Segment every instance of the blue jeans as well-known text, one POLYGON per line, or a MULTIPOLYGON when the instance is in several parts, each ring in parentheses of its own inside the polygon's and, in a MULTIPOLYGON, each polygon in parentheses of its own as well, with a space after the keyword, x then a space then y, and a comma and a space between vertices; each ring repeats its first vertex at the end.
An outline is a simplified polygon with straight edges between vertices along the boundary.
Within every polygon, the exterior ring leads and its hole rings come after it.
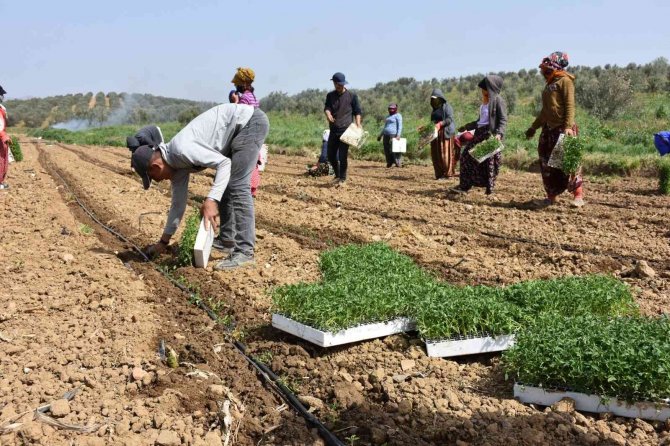
POLYGON ((318 160, 319 164, 328 162, 327 152, 327 148, 328 144, 327 141, 323 141, 320 156, 318 160))
POLYGON ((257 108, 249 121, 231 141, 231 174, 230 179, 219 206, 221 223, 219 238, 225 242, 234 242, 234 253, 240 253, 250 256, 254 256, 255 236, 255 210, 250 188, 251 175, 256 166, 261 147, 269 131, 269 122, 266 114, 257 108))

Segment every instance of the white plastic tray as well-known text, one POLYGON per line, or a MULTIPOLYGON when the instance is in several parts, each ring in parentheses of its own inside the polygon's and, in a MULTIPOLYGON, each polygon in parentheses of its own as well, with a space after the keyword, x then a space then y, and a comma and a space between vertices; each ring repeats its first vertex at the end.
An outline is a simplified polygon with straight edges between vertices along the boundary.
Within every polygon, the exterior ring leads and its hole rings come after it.
POLYGON ((610 412, 618 416, 643 419, 664 421, 670 418, 670 406, 663 404, 656 404, 647 402, 631 404, 613 398, 608 399, 595 395, 590 395, 578 392, 562 391, 548 391, 543 388, 514 384, 514 397, 522 403, 531 403, 546 406, 550 406, 564 398, 568 397, 574 400, 576 409, 582 411, 596 413, 610 412))
POLYGON ((214 237, 214 232, 212 226, 206 231, 204 224, 204 219, 201 219, 199 230, 196 239, 194 247, 194 258, 195 266, 201 268, 206 268, 208 263, 209 258, 214 237))
POLYGON ((298 322, 279 314, 272 314, 272 325, 274 327, 322 347, 328 347, 377 338, 404 332, 412 331, 416 330, 416 324, 411 320, 407 318, 400 318, 386 322, 366 324, 335 332, 322 331, 298 322))
POLYGON ((392 143, 392 152, 395 153, 406 153, 406 148, 407 142, 406 138, 404 138, 396 139, 392 137, 391 139, 392 143))
POLYGON ((493 337, 484 337, 456 340, 432 341, 426 341, 426 347, 428 356, 433 357, 451 357, 502 351, 508 349, 514 344, 515 336, 513 335, 501 335, 493 337))

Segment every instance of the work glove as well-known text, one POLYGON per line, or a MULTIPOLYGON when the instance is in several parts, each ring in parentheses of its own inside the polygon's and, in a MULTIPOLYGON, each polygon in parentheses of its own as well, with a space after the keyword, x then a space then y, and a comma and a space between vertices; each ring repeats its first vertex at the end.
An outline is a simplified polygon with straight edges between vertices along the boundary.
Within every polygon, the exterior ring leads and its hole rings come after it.
POLYGON ((537 131, 533 128, 528 128, 526 132, 525 133, 526 138, 529 139, 533 138, 536 132, 537 131))

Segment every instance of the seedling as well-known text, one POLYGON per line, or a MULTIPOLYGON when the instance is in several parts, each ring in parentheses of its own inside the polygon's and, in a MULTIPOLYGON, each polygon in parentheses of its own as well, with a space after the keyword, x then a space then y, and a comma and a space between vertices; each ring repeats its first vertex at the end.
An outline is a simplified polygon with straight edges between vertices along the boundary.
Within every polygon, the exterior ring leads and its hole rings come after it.
POLYGON ((502 150, 502 143, 494 137, 492 136, 484 141, 474 146, 469 152, 472 157, 479 162, 482 162, 488 159, 496 153, 502 150))
POLYGON ((356 441, 360 440, 360 436, 359 438, 356 434, 352 434, 351 436, 347 437, 346 438, 350 446, 355 446, 356 441))
POLYGON ((24 157, 21 148, 18 138, 14 137, 12 139, 12 144, 10 145, 10 149, 13 157, 16 162, 18 162, 22 161, 24 157))
POLYGON ((255 359, 264 364, 269 365, 273 359, 273 355, 271 351, 267 350, 260 352, 259 354, 255 356, 255 359))
POLYGON ((536 323, 518 333, 516 345, 503 354, 503 365, 507 376, 525 384, 551 389, 567 390, 621 399, 629 402, 644 401, 663 403, 670 395, 670 319, 666 316, 655 318, 636 316, 617 318, 605 318, 592 315, 583 315, 576 317, 556 317, 552 315, 539 318, 536 323))
POLYGON ((80 232, 85 235, 90 235, 94 233, 94 232, 93 228, 86 224, 80 224, 79 229, 80 232))
POLYGON ((499 335, 514 333, 543 313, 559 315, 596 314, 606 316, 635 314, 637 310, 628 286, 612 277, 602 276, 571 277, 546 281, 529 281, 505 287, 476 286, 458 287, 440 282, 417 266, 410 258, 394 251, 385 244, 377 243, 363 246, 349 245, 323 253, 320 262, 322 281, 318 283, 289 285, 273 290, 274 308, 277 312, 302 324, 321 330, 334 332, 364 324, 383 322, 402 317, 414 319, 423 338, 437 340, 465 336, 499 335))
POLYGON ((584 153, 584 143, 583 138, 565 136, 563 140, 563 166, 562 170, 566 173, 571 174, 575 174, 581 165, 584 153))
POLYGON ((198 211, 194 210, 187 217, 185 226, 179 245, 177 255, 177 264, 180 266, 193 266, 193 250, 200 223, 200 216, 198 211))

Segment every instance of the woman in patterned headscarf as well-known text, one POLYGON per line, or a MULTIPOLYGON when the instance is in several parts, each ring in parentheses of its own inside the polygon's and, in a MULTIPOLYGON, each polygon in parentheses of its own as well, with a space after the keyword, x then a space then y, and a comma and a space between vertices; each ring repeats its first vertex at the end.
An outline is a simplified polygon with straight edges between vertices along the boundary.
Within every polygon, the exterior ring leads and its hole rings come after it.
POLYGON ((526 138, 531 139, 538 128, 542 128, 538 145, 538 151, 541 164, 542 181, 547 196, 542 205, 551 205, 555 203, 558 195, 567 190, 573 193, 574 199, 572 204, 577 207, 584 206, 582 178, 580 173, 569 175, 559 169, 548 166, 550 156, 561 134, 567 137, 576 137, 578 132, 575 119, 574 76, 566 71, 569 62, 567 53, 561 52, 553 52, 540 63, 539 68, 547 83, 542 94, 542 110, 526 132, 526 138))

